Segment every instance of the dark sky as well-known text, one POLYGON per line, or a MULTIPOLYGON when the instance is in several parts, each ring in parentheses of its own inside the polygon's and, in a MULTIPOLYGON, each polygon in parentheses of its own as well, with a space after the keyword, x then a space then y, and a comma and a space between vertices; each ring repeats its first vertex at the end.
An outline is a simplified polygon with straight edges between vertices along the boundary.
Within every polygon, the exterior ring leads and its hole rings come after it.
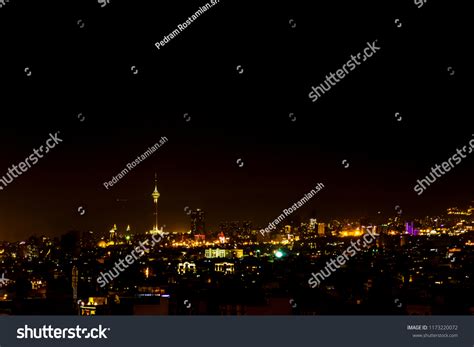
POLYGON ((59 235, 73 228, 106 233, 113 223, 129 224, 140 233, 153 225, 152 196, 154 171, 158 173, 160 197, 160 223, 177 230, 189 229, 189 219, 183 207, 203 208, 209 228, 224 220, 251 220, 264 227, 321 181, 326 187, 297 213, 303 217, 315 216, 321 219, 372 216, 381 210, 386 217, 394 213, 394 205, 401 205, 407 217, 442 212, 446 207, 467 205, 474 197, 472 182, 474 159, 470 157, 426 190, 420 198, 413 190, 416 180, 428 174, 432 165, 445 161, 473 137, 468 68, 462 57, 471 57, 467 36, 472 30, 465 5, 430 2, 420 9, 409 1, 320 2, 316 6, 292 1, 221 1, 158 51, 154 45, 206 2, 154 6, 145 1, 129 2, 112 1, 104 8, 94 1, 11 1, 0 10, 1 51, 0 60, 1 94, 0 115, 2 122, 0 176, 39 147, 51 133, 61 131, 63 141, 34 166, 0 192, 0 239, 17 240, 33 234, 59 235), (376 39, 382 49, 313 104, 308 97, 311 88, 376 39), (164 135, 170 141, 108 191, 102 185, 164 135), (87 209, 83 217, 76 211, 80 205, 87 209), (341 163, 345 158, 351 164, 346 170, 341 163), (138 67, 138 75, 131 74, 131 66, 138 67), (192 117, 188 123, 182 118, 186 112, 192 117), (27 78, 24 68, 29 67, 33 74, 27 78), (292 111, 297 116, 294 123, 288 117, 292 111), (402 121, 395 120, 395 112, 401 112, 402 121), (243 75, 236 72, 238 64, 244 68, 243 75), (455 72, 452 77, 447 70, 451 65, 455 72), (84 123, 76 118, 82 111, 84 123), (398 17, 403 27, 394 25, 398 17), (236 165, 240 157, 245 166, 236 165), (81 30, 78 19, 86 24, 81 30), (292 29, 290 19, 297 23, 292 29))

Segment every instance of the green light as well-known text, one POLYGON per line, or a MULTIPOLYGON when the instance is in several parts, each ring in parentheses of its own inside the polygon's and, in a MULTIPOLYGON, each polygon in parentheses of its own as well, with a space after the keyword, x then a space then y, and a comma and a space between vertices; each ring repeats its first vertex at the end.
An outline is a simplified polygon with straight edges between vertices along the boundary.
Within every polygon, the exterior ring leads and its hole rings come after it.
POLYGON ((126 240, 130 240, 130 236, 128 234, 126 237, 126 240))
POLYGON ((278 258, 279 258, 283 257, 284 253, 279 250, 275 252, 275 256, 278 258))

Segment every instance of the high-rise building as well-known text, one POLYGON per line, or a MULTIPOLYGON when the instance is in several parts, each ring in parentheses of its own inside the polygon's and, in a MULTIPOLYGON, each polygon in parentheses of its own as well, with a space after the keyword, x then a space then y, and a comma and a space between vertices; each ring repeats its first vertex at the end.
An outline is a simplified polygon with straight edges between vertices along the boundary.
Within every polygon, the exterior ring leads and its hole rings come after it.
POLYGON ((155 186, 154 190, 152 194, 153 201, 155 206, 155 213, 154 211, 155 219, 155 223, 152 230, 151 229, 150 234, 157 234, 162 232, 162 229, 159 229, 158 226, 158 199, 160 196, 160 194, 157 189, 157 177, 155 172, 155 186))
POLYGON ((317 219, 313 218, 312 218, 309 220, 308 233, 312 234, 316 232, 316 228, 318 224, 317 221, 317 219))
POLYGON ((190 216, 191 228, 190 228, 193 235, 205 235, 205 226, 204 213, 201 209, 197 209, 192 211, 190 216))
POLYGON ((406 222, 405 227, 405 231, 406 233, 411 235, 416 236, 418 235, 418 230, 416 229, 414 229, 414 223, 412 222, 406 222))
POLYGON ((321 236, 325 236, 325 223, 318 223, 318 235, 321 236))

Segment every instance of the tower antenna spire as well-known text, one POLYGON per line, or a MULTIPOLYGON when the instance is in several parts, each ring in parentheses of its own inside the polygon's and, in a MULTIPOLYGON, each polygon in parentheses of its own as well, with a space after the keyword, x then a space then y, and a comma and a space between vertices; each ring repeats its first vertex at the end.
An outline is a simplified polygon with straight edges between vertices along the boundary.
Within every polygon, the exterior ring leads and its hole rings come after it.
POLYGON ((157 185, 157 175, 155 171, 155 185, 154 190, 152 194, 153 199, 155 206, 155 224, 153 230, 153 232, 158 233, 158 207, 157 202, 158 204, 158 198, 160 197, 160 193, 158 192, 157 185))

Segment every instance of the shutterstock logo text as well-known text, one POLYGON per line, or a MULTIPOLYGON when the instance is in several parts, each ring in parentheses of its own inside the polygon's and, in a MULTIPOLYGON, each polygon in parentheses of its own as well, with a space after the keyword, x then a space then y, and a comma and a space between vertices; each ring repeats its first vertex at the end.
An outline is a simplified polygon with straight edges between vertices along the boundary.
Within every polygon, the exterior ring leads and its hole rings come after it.
POLYGON ((101 324, 96 328, 82 328, 78 325, 74 328, 55 328, 50 325, 46 326, 30 328, 27 324, 23 327, 17 329, 17 339, 82 339, 80 338, 89 339, 107 339, 106 331, 110 331, 110 328, 103 328, 101 324))

